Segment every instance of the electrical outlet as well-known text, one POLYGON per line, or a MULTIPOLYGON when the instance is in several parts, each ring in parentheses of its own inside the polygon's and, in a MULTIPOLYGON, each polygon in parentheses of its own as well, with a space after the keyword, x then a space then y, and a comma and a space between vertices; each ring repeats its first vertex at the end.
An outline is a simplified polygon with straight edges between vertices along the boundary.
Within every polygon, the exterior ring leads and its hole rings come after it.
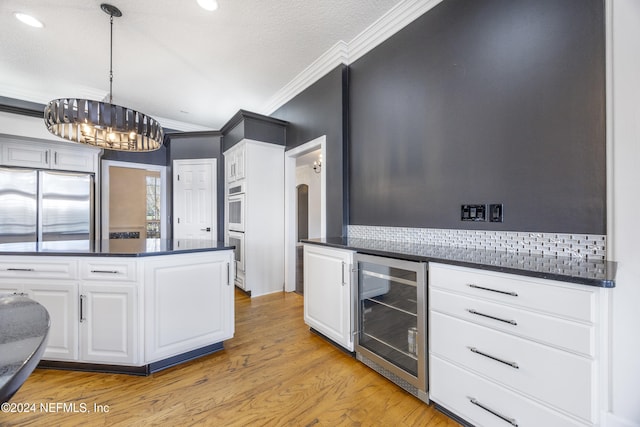
POLYGON ((486 221, 486 205, 482 204, 466 204, 461 206, 461 221, 486 221))
POLYGON ((490 204, 489 207, 489 212, 488 216, 490 222, 503 222, 503 204, 490 204))

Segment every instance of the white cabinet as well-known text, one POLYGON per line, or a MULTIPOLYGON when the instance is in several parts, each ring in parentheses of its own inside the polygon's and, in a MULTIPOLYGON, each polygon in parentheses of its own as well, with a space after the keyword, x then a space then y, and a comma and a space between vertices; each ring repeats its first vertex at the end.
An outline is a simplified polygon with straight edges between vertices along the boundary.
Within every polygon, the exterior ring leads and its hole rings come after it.
POLYGON ((132 285, 116 285, 105 282, 83 283, 80 292, 81 315, 80 322, 80 338, 81 346, 80 359, 85 362, 136 365, 139 358, 136 349, 137 340, 136 301, 136 287, 132 285))
POLYGON ((239 238, 244 249, 242 255, 243 259, 238 262, 236 285, 248 293, 253 297, 283 291, 284 285, 284 146, 244 139, 224 153, 226 173, 225 192, 225 241, 229 243, 229 232, 236 232, 236 242, 239 238), (231 216, 236 222, 229 223, 231 216))
POLYGON ((80 288, 80 358, 83 362, 128 365, 141 365, 141 352, 139 348, 139 321, 137 316, 140 311, 138 304, 138 280, 136 262, 128 259, 110 258, 82 258, 80 264, 80 276, 82 280, 80 288))
POLYGON ((43 360, 130 366, 138 367, 221 342, 234 336, 234 290, 233 251, 224 250, 145 257, 79 257, 31 256, 0 256, 0 293, 13 293, 24 294, 42 304, 49 312, 51 321, 48 341, 43 360))
POLYGON ((304 248, 304 317, 305 323, 338 344, 350 351, 354 351, 353 332, 353 325, 354 319, 353 306, 354 302, 352 280, 353 252, 351 251, 306 244, 304 248))
MULTIPOLYGON (((90 172, 97 172, 98 156, 101 150, 77 144, 71 147, 66 147, 61 144, 39 142, 27 140, 22 141, 17 139, 5 140, 0 140, 0 162, 2 165, 34 168, 39 169, 52 169, 69 171, 90 172)), ((63 144, 70 145, 68 142, 63 144)))
POLYGON ((230 183, 245 178, 245 144, 239 144, 225 153, 225 166, 227 182, 230 183))
POLYGON ((234 333, 234 302, 233 270, 230 264, 234 261, 230 251, 223 251, 185 256, 173 255, 169 264, 161 259, 151 259, 145 265, 145 280, 148 285, 145 290, 145 351, 147 363, 153 362, 231 338, 234 333))
POLYGON ((23 292, 30 298, 44 306, 50 315, 50 327, 46 348, 42 359, 68 361, 73 361, 78 359, 78 282, 54 281, 39 282, 31 281, 24 285, 23 292))
POLYGON ((74 361, 78 359, 78 290, 79 286, 77 261, 69 258, 47 257, 38 262, 29 257, 11 257, 0 259, 0 293, 11 293, 24 294, 44 306, 50 314, 50 328, 47 343, 47 347, 43 355, 43 359, 64 361, 74 361))
POLYGON ((429 297, 430 318, 429 355, 431 400, 477 426, 490 425, 505 422, 521 426, 585 426, 598 425, 602 393, 600 364, 603 330, 601 311, 604 289, 561 282, 431 263, 430 268, 429 297))

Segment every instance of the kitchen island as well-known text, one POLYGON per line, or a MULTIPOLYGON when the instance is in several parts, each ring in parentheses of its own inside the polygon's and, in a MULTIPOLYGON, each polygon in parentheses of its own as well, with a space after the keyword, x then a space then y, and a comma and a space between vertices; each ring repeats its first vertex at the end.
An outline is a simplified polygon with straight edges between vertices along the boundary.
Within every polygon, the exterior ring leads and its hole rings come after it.
POLYGON ((234 337, 233 248, 222 243, 194 240, 138 239, 111 239, 99 241, 88 240, 0 244, 0 293, 21 294, 41 303, 50 314, 51 322, 48 343, 40 365, 46 367, 132 373, 144 375, 222 349, 224 340, 234 337))

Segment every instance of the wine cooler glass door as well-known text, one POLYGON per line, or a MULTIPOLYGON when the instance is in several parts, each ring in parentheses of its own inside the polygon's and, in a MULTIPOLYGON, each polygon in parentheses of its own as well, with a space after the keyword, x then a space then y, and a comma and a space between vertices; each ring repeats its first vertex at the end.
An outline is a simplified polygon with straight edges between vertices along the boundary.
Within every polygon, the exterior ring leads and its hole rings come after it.
POLYGON ((381 365, 388 369, 399 368, 400 375, 410 380, 417 387, 424 387, 426 372, 425 354, 426 350, 425 295, 425 264, 363 255, 358 262, 358 322, 358 346, 360 352, 377 361, 382 361, 381 365))

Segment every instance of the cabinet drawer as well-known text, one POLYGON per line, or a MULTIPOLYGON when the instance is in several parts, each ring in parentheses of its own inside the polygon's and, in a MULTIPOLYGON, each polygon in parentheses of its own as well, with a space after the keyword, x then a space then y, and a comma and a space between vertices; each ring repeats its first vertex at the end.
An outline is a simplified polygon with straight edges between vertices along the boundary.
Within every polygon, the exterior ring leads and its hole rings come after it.
POLYGON ((77 262, 71 259, 52 259, 48 257, 42 257, 35 263, 32 258, 28 260, 24 259, 4 259, 0 260, 0 277, 9 278, 26 278, 33 279, 37 278, 46 279, 73 279, 77 278, 77 262))
POLYGON ((434 264, 430 264, 429 286, 466 294, 508 304, 572 319, 588 322, 594 322, 596 317, 595 308, 596 297, 595 290, 590 289, 586 286, 572 285, 554 281, 472 269, 434 264))
POLYGON ((529 311, 502 304, 436 289, 431 289, 429 301, 431 309, 476 323, 497 329, 561 348, 580 353, 587 356, 595 356, 595 326, 529 311))
POLYGON ((122 261, 112 260, 106 261, 99 260, 94 261, 86 260, 81 263, 81 275, 82 279, 90 280, 113 281, 136 281, 136 263, 129 261, 122 261))
POLYGON ((431 350, 433 354, 449 360, 514 389, 589 421, 595 421, 596 386, 595 363, 592 359, 575 355, 443 314, 431 311, 431 350))
POLYGON ((477 426, 510 426, 510 419, 519 427, 565 427, 569 426, 582 427, 586 425, 502 387, 494 383, 449 363, 433 355, 430 359, 430 399, 477 426))

